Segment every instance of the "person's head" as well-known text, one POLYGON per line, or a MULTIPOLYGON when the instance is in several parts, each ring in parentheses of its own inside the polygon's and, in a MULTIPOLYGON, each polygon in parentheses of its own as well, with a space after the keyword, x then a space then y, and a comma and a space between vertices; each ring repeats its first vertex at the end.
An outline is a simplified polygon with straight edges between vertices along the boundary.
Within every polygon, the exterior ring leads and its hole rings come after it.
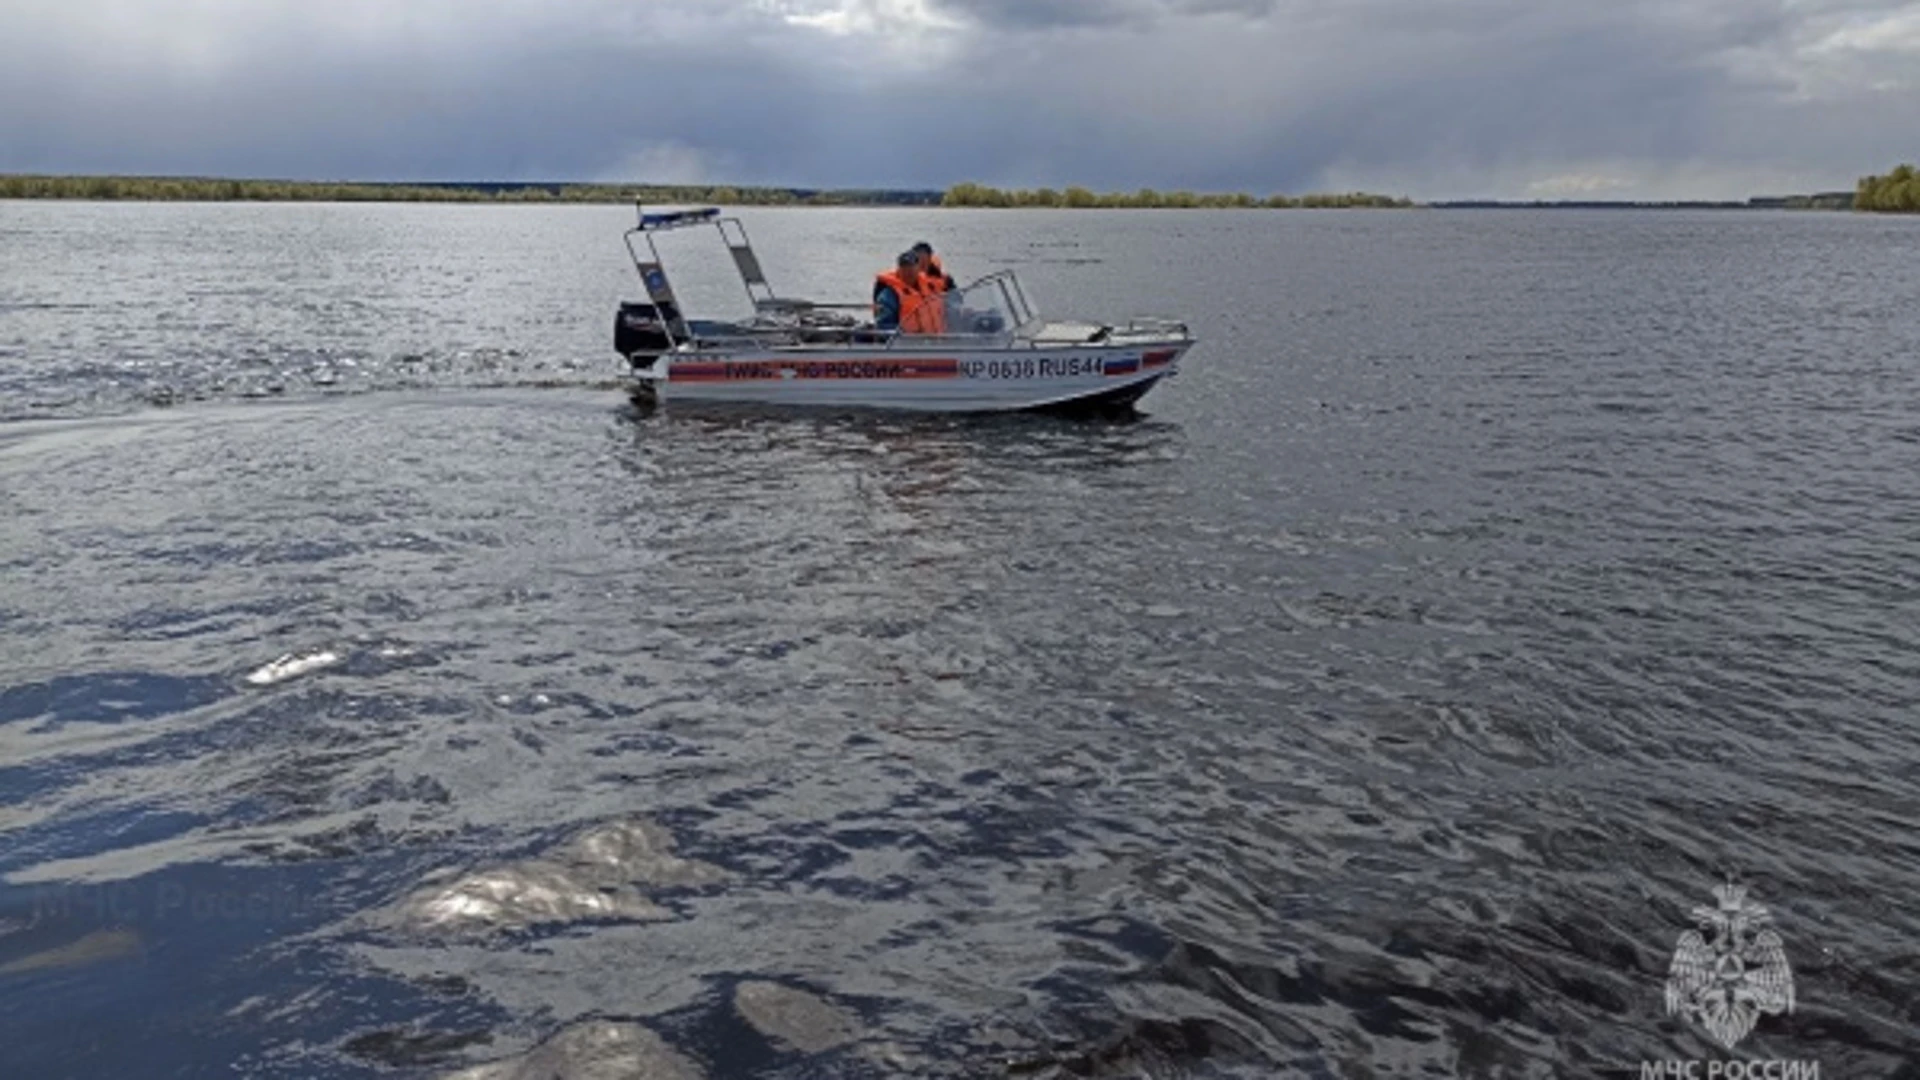
POLYGON ((925 241, 920 241, 914 245, 911 251, 919 257, 923 269, 929 265, 934 255, 934 251, 931 245, 925 241))
POLYGON ((898 274, 905 280, 911 282, 917 278, 921 269, 922 257, 918 252, 910 250, 899 254, 897 261, 898 274))

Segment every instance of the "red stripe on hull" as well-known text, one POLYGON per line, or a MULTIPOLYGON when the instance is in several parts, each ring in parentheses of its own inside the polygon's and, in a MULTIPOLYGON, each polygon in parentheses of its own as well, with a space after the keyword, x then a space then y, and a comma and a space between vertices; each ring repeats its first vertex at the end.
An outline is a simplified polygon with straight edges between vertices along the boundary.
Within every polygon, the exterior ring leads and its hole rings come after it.
POLYGON ((959 376, 958 360, 951 359, 850 359, 843 359, 672 363, 668 370, 668 382, 724 382, 779 381, 789 379, 835 380, 862 379, 890 381, 901 379, 951 379, 959 376))

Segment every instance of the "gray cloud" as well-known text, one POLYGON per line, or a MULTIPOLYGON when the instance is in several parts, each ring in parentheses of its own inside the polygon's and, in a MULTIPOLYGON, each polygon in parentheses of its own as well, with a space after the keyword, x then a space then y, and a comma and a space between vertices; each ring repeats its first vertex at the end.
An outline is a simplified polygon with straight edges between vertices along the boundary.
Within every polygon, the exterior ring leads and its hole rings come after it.
POLYGON ((1080 27, 1120 25, 1141 20, 1160 13, 1160 6, 1153 0, 941 0, 939 7, 943 10, 977 22, 997 27, 1080 27))
POLYGON ((1910 104, 1920 93, 1920 3, 1861 0, 1758 6, 1744 0, 1532 0, 763 0, 739 4, 634 5, 616 0, 509 0, 484 8, 342 0, 318 7, 274 0, 239 6, 155 0, 141 8, 82 0, 55 6, 0 0, 0 171, 93 171, 409 179, 694 179, 832 186, 942 186, 964 178, 996 183, 1280 191, 1353 186, 1435 197, 1475 194, 1731 195, 1849 184, 1854 176, 1914 156, 1910 104))
POLYGON ((1139 26, 1187 16, 1228 15, 1255 20, 1275 12, 1280 0, 938 0, 938 8, 974 22, 996 27, 1033 28, 1139 26))

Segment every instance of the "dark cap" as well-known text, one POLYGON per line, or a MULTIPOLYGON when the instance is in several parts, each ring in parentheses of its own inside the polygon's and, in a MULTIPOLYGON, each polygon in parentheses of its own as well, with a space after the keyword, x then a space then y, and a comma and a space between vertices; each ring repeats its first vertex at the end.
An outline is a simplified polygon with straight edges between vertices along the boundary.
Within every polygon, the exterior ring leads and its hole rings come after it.
POLYGON ((897 259, 897 265, 902 268, 912 266, 918 267, 920 260, 920 256, 915 252, 910 250, 900 254, 897 259))
POLYGON ((929 255, 933 253, 933 248, 931 244, 923 240, 915 244, 911 250, 929 255))

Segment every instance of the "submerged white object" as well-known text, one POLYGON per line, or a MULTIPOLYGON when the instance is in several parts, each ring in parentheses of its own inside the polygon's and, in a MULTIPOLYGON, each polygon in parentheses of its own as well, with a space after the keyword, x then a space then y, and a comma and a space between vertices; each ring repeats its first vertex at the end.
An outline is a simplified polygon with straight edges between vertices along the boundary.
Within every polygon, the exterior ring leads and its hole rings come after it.
POLYGON ((245 679, 248 683, 258 686, 275 684, 338 663, 341 659, 340 654, 331 650, 320 650, 302 655, 286 654, 248 674, 245 679))

